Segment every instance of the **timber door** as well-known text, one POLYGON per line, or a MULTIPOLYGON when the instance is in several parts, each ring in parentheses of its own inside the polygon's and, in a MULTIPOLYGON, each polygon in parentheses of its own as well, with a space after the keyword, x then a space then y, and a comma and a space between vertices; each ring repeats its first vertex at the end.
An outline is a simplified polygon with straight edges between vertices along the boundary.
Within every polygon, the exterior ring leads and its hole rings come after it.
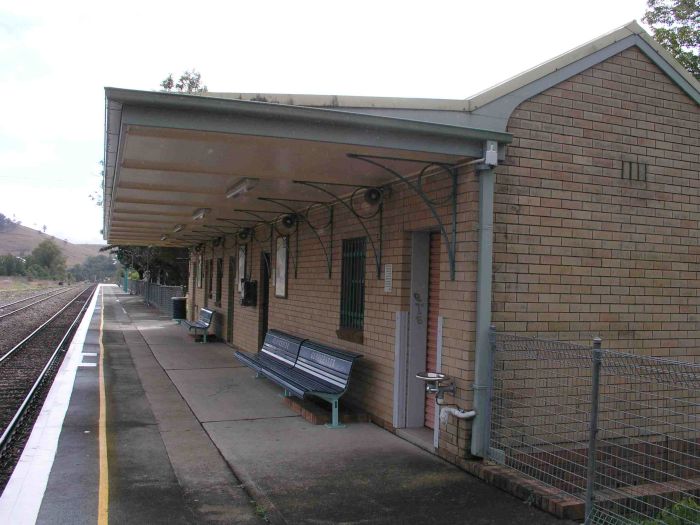
MULTIPOLYGON (((440 260, 441 238, 440 233, 430 233, 429 253, 427 325, 426 366, 427 371, 437 371, 438 334, 438 330, 440 279, 440 260)), ((434 430, 435 420, 435 395, 426 393, 424 426, 434 430)))
POLYGON ((228 262, 229 266, 228 270, 227 303, 227 316, 226 339, 228 343, 233 343, 233 327, 234 305, 234 300, 237 292, 236 279, 236 270, 237 260, 235 256, 230 256, 228 262))
POLYGON ((268 328, 269 300, 269 285, 271 274, 270 268, 271 262, 271 257, 269 252, 261 252, 260 285, 259 331, 258 348, 261 348, 268 328))

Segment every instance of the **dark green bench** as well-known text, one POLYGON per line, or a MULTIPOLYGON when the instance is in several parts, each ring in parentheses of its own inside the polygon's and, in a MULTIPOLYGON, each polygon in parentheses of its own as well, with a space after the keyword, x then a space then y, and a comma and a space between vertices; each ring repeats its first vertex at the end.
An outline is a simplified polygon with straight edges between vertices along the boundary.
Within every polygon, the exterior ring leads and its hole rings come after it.
POLYGON ((274 329, 267 332, 265 338, 262 348, 258 353, 252 353, 241 351, 236 351, 235 356, 239 361, 262 375, 261 371, 264 369, 273 370, 284 370, 292 368, 296 362, 299 352, 300 347, 304 340, 298 337, 274 329))
POLYGON ((183 323, 188 327, 188 331, 191 333, 193 329, 195 338, 200 331, 203 336, 203 343, 207 343, 207 338, 208 330, 211 324, 214 312, 203 307, 200 311, 199 317, 197 321, 190 321, 184 320, 183 323))
MULTIPOLYGON (((273 366, 269 366, 268 357, 262 356, 253 362, 249 359, 249 355, 237 351, 236 356, 245 364, 256 370, 257 373, 271 380, 284 388, 286 396, 295 396, 302 399, 308 396, 315 396, 330 402, 332 406, 332 423, 327 427, 334 428, 342 428, 339 419, 339 399, 347 390, 354 361, 362 356, 359 354, 338 349, 308 340, 304 340, 299 347, 297 356, 293 366, 280 366, 279 358, 274 356, 273 366)), ((289 363, 288 359, 285 364, 289 363)))

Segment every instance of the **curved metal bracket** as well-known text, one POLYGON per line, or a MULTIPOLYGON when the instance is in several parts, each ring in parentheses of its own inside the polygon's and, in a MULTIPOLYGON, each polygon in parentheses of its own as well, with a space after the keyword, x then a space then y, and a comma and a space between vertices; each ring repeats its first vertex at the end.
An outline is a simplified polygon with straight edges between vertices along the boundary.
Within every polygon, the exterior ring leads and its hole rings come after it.
MULTIPOLYGON (((307 201, 301 201, 285 199, 276 199, 264 197, 259 197, 259 199, 267 202, 271 202, 300 217, 308 226, 319 242, 323 251, 326 260, 328 272, 328 277, 332 278, 332 253, 333 231, 333 208, 326 203, 307 201), (322 204, 328 206, 330 216, 328 225, 330 225, 330 239, 328 249, 326 247, 316 227, 309 221, 308 216, 309 210, 311 206, 302 211, 296 210, 284 202, 311 202, 312 206, 316 204, 322 204)), ((295 278, 297 277, 298 265, 297 263, 299 255, 299 228, 297 227, 295 233, 296 252, 293 260, 294 266, 294 272, 295 278)))
POLYGON ((450 279, 455 280, 456 263, 455 262, 456 256, 457 190, 457 168, 453 165, 434 161, 414 159, 354 154, 347 154, 349 158, 360 160, 380 168, 389 173, 400 181, 405 183, 413 192, 421 198, 437 222, 443 239, 447 247, 450 269, 450 279), (422 188, 422 179, 428 169, 435 167, 449 175, 452 183, 450 196, 452 229, 450 236, 436 208, 436 203, 429 198, 422 188), (416 183, 391 168, 383 164, 378 160, 388 160, 418 163, 424 164, 416 183))
POLYGON ((358 189, 368 189, 374 187, 368 186, 359 186, 352 184, 326 183, 319 183, 295 180, 294 183, 305 185, 320 191, 332 197, 335 202, 340 204, 346 208, 358 221, 365 233, 372 247, 374 255, 377 273, 377 279, 381 278, 382 241, 383 213, 383 203, 380 202, 376 213, 365 217, 359 215, 352 205, 339 197, 329 190, 322 186, 327 185, 353 187, 357 188, 352 195, 356 194, 358 189), (376 245, 367 227, 364 221, 378 216, 378 241, 376 245))
MULTIPOLYGON (((246 210, 235 210, 241 212, 246 213, 258 219, 269 226, 269 233, 267 239, 258 239, 255 233, 256 231, 256 227, 251 227, 251 242, 257 242, 263 249, 263 243, 269 242, 269 253, 272 254, 273 236, 274 228, 272 222, 267 219, 258 213, 258 211, 246 210)), ((271 267, 271 263, 267 258, 263 258, 267 267, 268 275, 272 276, 271 267)))

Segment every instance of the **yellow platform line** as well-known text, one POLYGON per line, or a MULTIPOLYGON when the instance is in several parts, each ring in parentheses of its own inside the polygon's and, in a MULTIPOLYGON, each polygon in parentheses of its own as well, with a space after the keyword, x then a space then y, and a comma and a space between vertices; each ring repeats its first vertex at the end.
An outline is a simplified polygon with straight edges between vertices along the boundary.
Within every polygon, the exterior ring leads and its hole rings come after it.
POLYGON ((99 485, 98 508, 98 525, 108 525, 109 503, 109 489, 108 470, 107 449, 106 426, 106 402, 104 378, 104 352, 103 337, 104 315, 104 289, 101 287, 101 297, 99 346, 100 350, 98 374, 99 378, 99 485))

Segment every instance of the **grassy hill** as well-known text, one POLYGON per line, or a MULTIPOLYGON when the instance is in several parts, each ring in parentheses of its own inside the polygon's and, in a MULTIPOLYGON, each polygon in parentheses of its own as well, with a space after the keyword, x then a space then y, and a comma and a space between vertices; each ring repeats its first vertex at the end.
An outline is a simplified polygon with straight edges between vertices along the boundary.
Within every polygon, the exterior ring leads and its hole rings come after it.
POLYGON ((91 244, 74 244, 30 228, 20 225, 16 225, 8 231, 0 231, 0 255, 10 254, 22 257, 29 255, 36 246, 46 239, 50 239, 62 250, 63 254, 66 258, 66 266, 69 268, 77 264, 82 264, 87 257, 101 254, 99 250, 103 245, 91 244))

